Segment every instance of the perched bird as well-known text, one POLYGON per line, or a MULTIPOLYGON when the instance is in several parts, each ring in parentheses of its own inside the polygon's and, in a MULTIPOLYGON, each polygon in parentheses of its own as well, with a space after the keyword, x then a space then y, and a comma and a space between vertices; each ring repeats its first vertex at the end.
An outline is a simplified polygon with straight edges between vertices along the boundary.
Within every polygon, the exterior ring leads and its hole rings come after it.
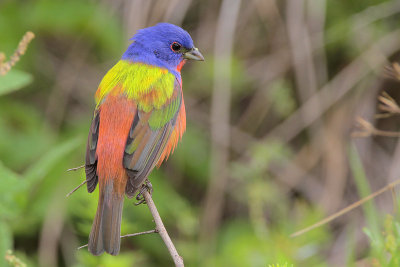
POLYGON ((85 168, 88 192, 92 193, 99 183, 99 195, 98 206, 89 238, 88 249, 93 255, 100 255, 105 251, 112 255, 118 255, 120 248, 120 232, 123 202, 125 193, 130 199, 136 193, 155 166, 159 166, 174 150, 186 127, 186 119, 184 102, 182 92, 181 68, 188 59, 204 61, 202 54, 194 46, 190 35, 184 30, 177 26, 166 23, 160 23, 155 26, 139 30, 132 38, 133 42, 122 56, 121 60, 105 75, 100 84, 95 95, 96 106, 88 137, 85 168))

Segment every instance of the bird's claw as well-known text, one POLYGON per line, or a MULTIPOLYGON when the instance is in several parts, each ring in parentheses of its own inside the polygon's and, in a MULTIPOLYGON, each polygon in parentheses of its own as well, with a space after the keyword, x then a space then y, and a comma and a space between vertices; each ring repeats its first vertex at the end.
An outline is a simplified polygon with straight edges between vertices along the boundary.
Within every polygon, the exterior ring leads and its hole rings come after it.
POLYGON ((143 183, 139 192, 137 196, 136 197, 137 203, 135 203, 136 206, 144 203, 145 204, 146 202, 144 197, 143 194, 145 191, 146 189, 152 196, 153 190, 153 188, 151 183, 147 178, 144 183, 143 183))

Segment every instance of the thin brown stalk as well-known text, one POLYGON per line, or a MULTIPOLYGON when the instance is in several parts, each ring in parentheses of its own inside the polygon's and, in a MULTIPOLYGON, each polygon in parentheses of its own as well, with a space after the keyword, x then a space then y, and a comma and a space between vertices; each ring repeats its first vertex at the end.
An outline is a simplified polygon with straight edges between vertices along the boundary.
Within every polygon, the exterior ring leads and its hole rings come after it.
POLYGON ((379 96, 378 95, 378 99, 380 103, 379 106, 378 106, 380 110, 389 113, 396 114, 400 114, 400 108, 396 101, 395 101, 388 93, 384 92, 379 96))
POLYGON ((392 64, 385 67, 385 71, 384 74, 387 78, 391 78, 396 80, 400 80, 400 64, 396 62, 393 62, 392 64))
MULTIPOLYGON (((130 234, 124 235, 119 238, 132 237, 142 235, 154 233, 158 233, 159 232, 155 229, 147 231, 146 231, 130 234)), ((85 244, 85 245, 78 247, 77 250, 79 250, 88 246, 88 244, 85 244)))
POLYGON ((155 230, 159 233, 165 244, 175 264, 175 266, 180 267, 184 266, 183 258, 179 255, 174 245, 169 236, 156 207, 152 198, 148 190, 144 190, 143 195, 144 198, 154 219, 155 225, 156 223, 156 228, 155 230))
POLYGON ((65 196, 68 197, 73 193, 76 191, 85 184, 87 183, 87 180, 84 181, 70 192, 65 196))
POLYGON ((387 131, 376 129, 371 123, 360 117, 356 118, 359 130, 352 133, 352 137, 362 137, 375 136, 394 137, 400 137, 400 132, 387 131))
POLYGON ((314 224, 292 234, 291 237, 296 237, 316 228, 321 226, 343 215, 360 206, 366 202, 389 190, 391 190, 396 186, 400 184, 400 179, 397 180, 387 185, 379 190, 360 200, 346 207, 341 210, 314 224))
POLYGON ((71 171, 75 171, 85 167, 85 165, 84 165, 77 167, 68 169, 67 172, 71 171))
POLYGON ((5 74, 10 71, 11 68, 19 61, 21 56, 25 53, 28 46, 28 45, 35 36, 32 32, 28 31, 22 38, 17 48, 12 56, 11 56, 9 61, 5 62, 5 56, 3 53, 0 57, 0 76, 5 74))

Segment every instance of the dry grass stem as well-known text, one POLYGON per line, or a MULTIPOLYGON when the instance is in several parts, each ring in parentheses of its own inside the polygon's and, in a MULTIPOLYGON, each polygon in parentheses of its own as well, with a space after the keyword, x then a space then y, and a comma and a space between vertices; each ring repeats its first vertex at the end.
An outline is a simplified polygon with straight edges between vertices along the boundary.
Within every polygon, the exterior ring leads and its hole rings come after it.
POLYGON ((378 106, 380 110, 386 112, 390 114, 400 114, 400 108, 396 101, 388 94, 389 93, 384 92, 378 97, 379 102, 380 102, 379 106, 378 106))
MULTIPOLYGON (((291 237, 296 237, 316 228, 321 226, 343 215, 360 206, 366 202, 389 190, 393 190, 393 188, 399 184, 400 184, 400 179, 397 180, 387 185, 381 189, 358 201, 350 205, 336 213, 308 227, 296 232, 291 235, 291 237)), ((394 203, 396 203, 395 199, 394 198, 394 203)))
POLYGON ((28 31, 22 38, 16 50, 12 56, 11 56, 9 61, 5 62, 5 55, 1 52, 0 59, 0 75, 5 75, 19 60, 21 56, 25 53, 28 46, 28 45, 35 36, 32 32, 28 31))
POLYGON ((392 66, 387 66, 385 67, 385 71, 384 73, 386 77, 398 80, 400 80, 400 64, 396 62, 394 62, 390 65, 392 66))
POLYGON ((400 137, 400 132, 387 131, 376 129, 371 123, 360 117, 357 117, 356 121, 358 129, 360 130, 352 132, 352 137, 358 138, 361 137, 375 136, 394 137, 400 137))
MULTIPOLYGON (((119 238, 132 237, 142 235, 156 233, 157 233, 159 232, 155 229, 147 231, 146 231, 130 234, 124 235, 119 238)), ((85 245, 78 247, 77 250, 79 250, 88 246, 88 244, 85 244, 85 245)))
POLYGON ((75 171, 85 167, 85 165, 83 165, 78 167, 72 168, 67 170, 67 172, 71 171, 75 171))

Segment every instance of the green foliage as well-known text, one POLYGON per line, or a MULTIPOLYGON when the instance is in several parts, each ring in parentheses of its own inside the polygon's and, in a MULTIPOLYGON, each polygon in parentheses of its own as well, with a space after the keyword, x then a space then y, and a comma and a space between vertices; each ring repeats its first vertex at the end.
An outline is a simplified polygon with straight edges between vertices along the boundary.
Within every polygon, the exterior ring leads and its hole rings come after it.
POLYGON ((24 87, 32 82, 32 76, 29 74, 25 72, 13 69, 6 74, 7 75, 1 76, 0 77, 0 96, 20 89, 24 87))
POLYGON ((396 218, 389 214, 387 214, 385 219, 383 228, 379 235, 380 239, 384 240, 383 246, 380 242, 372 232, 370 229, 366 228, 364 230, 370 241, 372 253, 372 261, 374 262, 374 266, 385 267, 395 267, 400 265, 400 255, 398 252, 400 248, 400 223, 397 215, 396 218))
POLYGON ((291 88, 286 80, 277 80, 270 86, 268 94, 271 100, 272 104, 272 106, 275 112, 282 117, 286 117, 290 114, 292 113, 296 106, 296 104, 294 98, 292 94, 292 88, 291 88))
MULTIPOLYGON (((354 146, 351 146, 349 150, 349 157, 350 165, 355 182, 361 198, 363 198, 371 194, 371 191, 369 186, 367 177, 366 176, 360 159, 354 146)), ((383 241, 380 234, 379 228, 381 223, 379 219, 378 213, 373 201, 369 201, 362 206, 369 226, 371 228, 371 232, 370 232, 378 246, 383 246, 383 241)))

